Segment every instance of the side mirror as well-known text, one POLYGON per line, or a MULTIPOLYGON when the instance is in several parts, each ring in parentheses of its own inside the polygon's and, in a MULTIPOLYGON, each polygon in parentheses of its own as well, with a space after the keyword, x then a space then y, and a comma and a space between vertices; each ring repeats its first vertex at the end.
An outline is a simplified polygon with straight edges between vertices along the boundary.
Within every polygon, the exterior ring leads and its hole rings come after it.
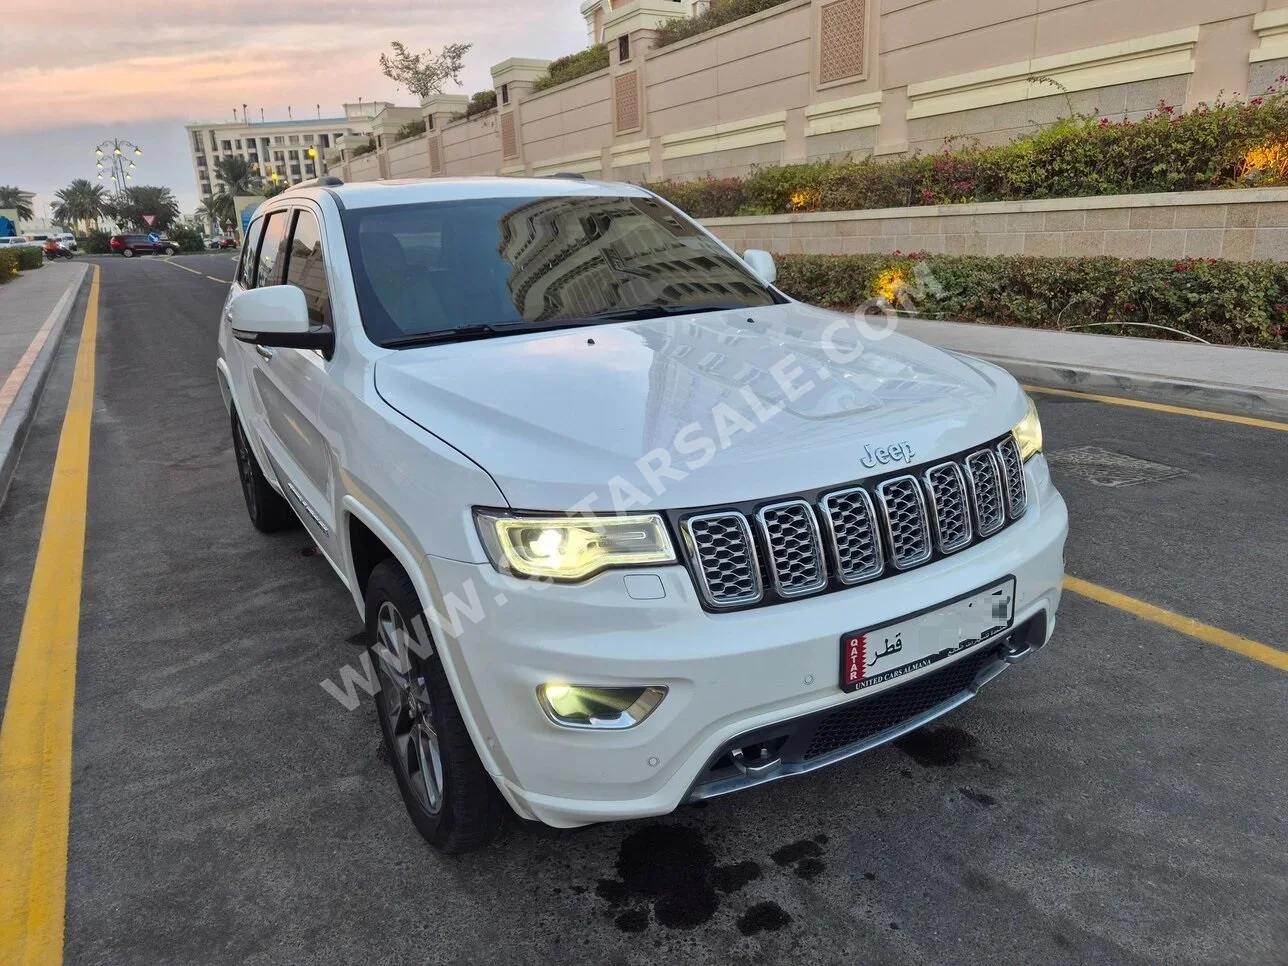
POLYGON ((242 342, 259 346, 319 350, 328 354, 334 349, 334 333, 329 326, 311 324, 306 299, 302 290, 292 285, 282 284, 255 289, 241 293, 234 298, 229 307, 229 318, 233 336, 242 342))
POLYGON ((761 250, 748 250, 743 253, 742 258, 744 262, 765 284, 770 285, 775 283, 777 275, 776 264, 771 253, 761 250))

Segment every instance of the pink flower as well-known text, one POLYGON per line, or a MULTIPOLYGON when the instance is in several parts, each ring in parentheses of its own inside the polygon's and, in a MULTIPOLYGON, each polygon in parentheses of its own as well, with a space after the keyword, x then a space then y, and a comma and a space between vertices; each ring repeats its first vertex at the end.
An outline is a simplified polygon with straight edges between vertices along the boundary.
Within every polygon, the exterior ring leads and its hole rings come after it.
POLYGON ((1100 125, 1102 128, 1110 125, 1112 123, 1108 117, 1102 117, 1100 120, 1100 125))
POLYGON ((1263 98, 1258 97, 1251 100, 1250 102, 1251 106, 1256 107, 1262 106, 1264 102, 1263 98))

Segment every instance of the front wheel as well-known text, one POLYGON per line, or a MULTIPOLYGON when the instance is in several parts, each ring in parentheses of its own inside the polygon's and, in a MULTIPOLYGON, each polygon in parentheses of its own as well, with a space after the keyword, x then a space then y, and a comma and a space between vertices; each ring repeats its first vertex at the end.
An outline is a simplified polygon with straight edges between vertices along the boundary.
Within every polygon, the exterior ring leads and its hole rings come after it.
POLYGON ((263 533, 272 533, 294 525, 298 521, 289 504, 270 484, 261 470, 239 418, 234 411, 232 418, 232 435, 239 476, 248 513, 254 526, 263 533))
POLYGON ((134 257, 134 253, 133 249, 125 248, 122 253, 124 257, 129 258, 134 257))
POLYGON ((368 583, 365 605, 367 638, 381 683, 375 699, 385 744, 406 809, 420 834, 441 853, 458 854, 481 848, 494 840, 501 830, 506 810, 504 800, 479 759, 428 631, 420 600, 406 572, 393 560, 385 560, 374 569, 368 583))
POLYGON ((164 254, 168 256, 172 256, 176 254, 177 250, 173 247, 166 247, 164 250, 164 254))

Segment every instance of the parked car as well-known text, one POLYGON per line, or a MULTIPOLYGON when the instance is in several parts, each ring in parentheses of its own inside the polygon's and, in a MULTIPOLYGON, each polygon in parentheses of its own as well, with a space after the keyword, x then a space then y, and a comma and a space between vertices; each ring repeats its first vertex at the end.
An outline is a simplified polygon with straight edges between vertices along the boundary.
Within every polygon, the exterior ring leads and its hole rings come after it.
POLYGON ((69 232, 59 233, 55 236, 63 247, 73 252, 78 251, 78 243, 74 234, 69 232))
POLYGON ((233 248, 237 248, 237 241, 235 237, 231 236, 216 236, 206 239, 206 248, 210 250, 220 250, 233 248))
POLYGON ((24 236, 9 236, 5 237, 0 237, 0 249, 24 247, 41 247, 43 243, 31 241, 24 236))
POLYGON ((143 254, 158 254, 173 255, 179 252, 179 244, 162 236, 158 241, 152 241, 149 235, 131 234, 129 235, 113 235, 109 242, 109 246, 114 253, 119 253, 127 257, 143 254))
POLYGON ((641 187, 558 179, 447 180, 296 187, 257 209, 221 319, 217 368, 249 519, 261 532, 301 523, 346 587, 364 623, 374 671, 368 680, 401 795, 418 831, 444 853, 477 848, 495 835, 505 810, 559 827, 667 814, 678 806, 810 771, 873 748, 953 710, 996 676, 1048 644, 1060 600, 1068 514, 1045 463, 1038 413, 1015 380, 999 367, 889 333, 870 334, 850 317, 798 303, 774 287, 776 265, 767 252, 736 253, 673 207, 641 187))

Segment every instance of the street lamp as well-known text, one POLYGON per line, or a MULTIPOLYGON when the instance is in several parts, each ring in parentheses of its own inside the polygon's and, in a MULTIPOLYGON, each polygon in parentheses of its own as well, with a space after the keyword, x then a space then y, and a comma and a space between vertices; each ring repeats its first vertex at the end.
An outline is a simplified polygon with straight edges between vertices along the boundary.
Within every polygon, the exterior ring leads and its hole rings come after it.
POLYGON ((143 153, 140 147, 128 140, 113 138, 100 143, 95 149, 97 178, 103 181, 104 157, 107 161, 107 170, 114 185, 115 192, 118 198, 122 196, 125 190, 125 182, 133 179, 129 169, 136 169, 134 161, 126 159, 126 151, 137 157, 142 157, 143 153))

